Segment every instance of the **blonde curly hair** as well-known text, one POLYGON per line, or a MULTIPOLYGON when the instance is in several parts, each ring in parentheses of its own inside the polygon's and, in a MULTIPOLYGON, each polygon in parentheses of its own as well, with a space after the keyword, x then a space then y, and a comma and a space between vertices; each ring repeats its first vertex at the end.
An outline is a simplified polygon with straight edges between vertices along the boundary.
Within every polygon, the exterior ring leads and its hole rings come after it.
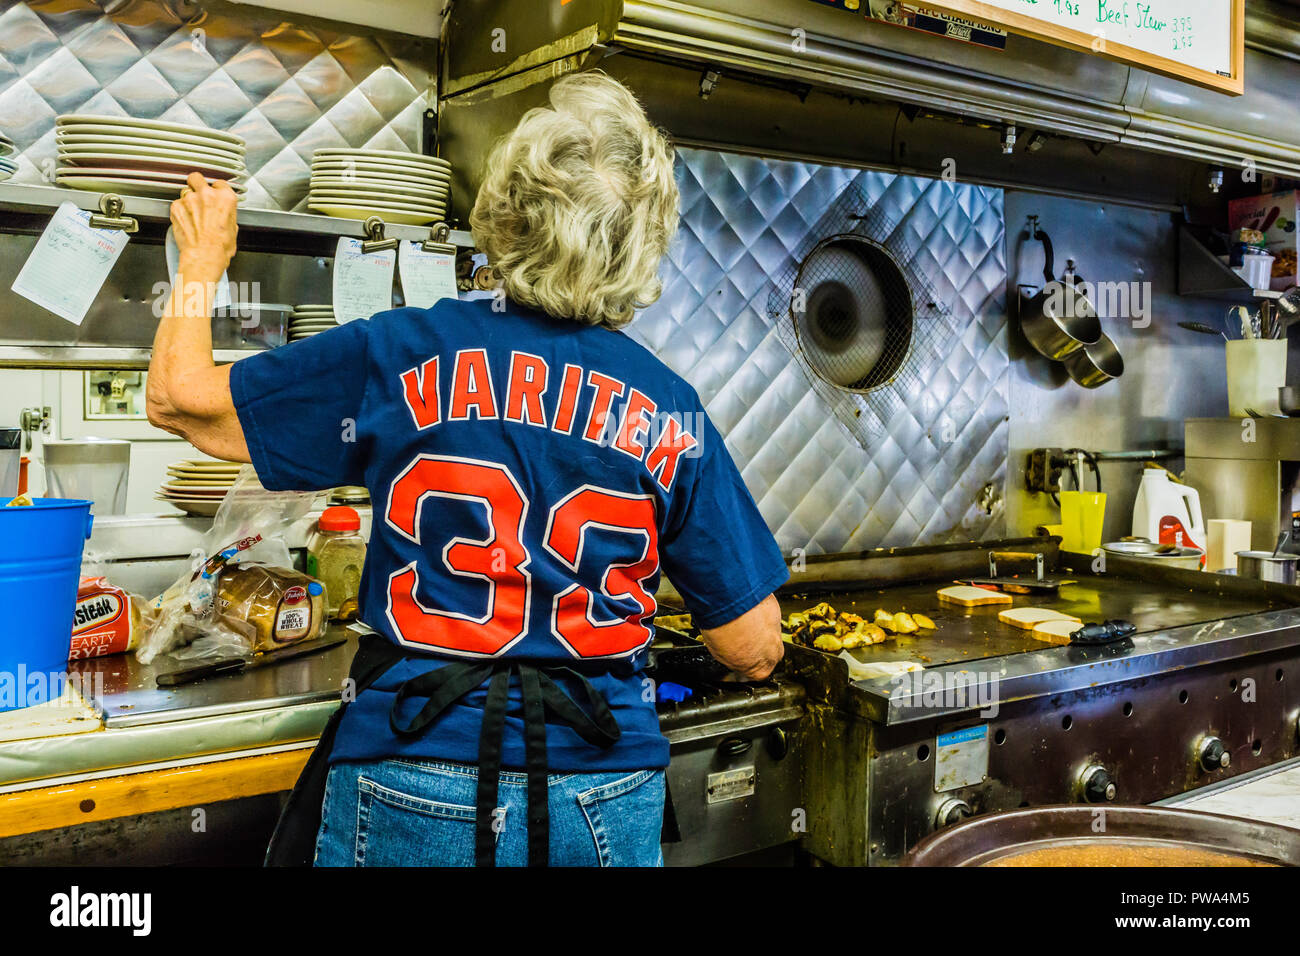
POLYGON ((507 297, 555 316, 618 329, 633 320, 636 309, 655 302, 663 290, 657 272, 678 224, 679 194, 674 175, 674 153, 664 134, 650 123, 638 101, 626 87, 602 72, 591 72, 563 77, 550 88, 550 106, 531 109, 491 151, 470 221, 474 241, 500 276, 507 297))

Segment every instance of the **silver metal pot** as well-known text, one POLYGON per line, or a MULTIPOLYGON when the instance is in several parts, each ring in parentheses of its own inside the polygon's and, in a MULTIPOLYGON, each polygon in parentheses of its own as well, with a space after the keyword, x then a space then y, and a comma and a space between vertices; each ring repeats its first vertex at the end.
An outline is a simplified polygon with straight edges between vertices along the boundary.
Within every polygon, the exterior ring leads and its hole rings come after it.
POLYGON ((1050 237, 1035 224, 1030 237, 1043 243, 1045 259, 1043 274, 1045 285, 1032 295, 1022 289, 1020 300, 1020 324, 1025 337, 1036 350, 1049 359, 1060 361, 1086 346, 1099 342, 1102 337, 1102 328, 1097 312, 1087 297, 1080 292, 1074 282, 1058 282, 1054 275, 1054 254, 1050 237))
POLYGON ((1090 301, 1072 285, 1052 281, 1031 298, 1022 294, 1020 319, 1022 331, 1032 346, 1045 357, 1060 362, 1088 345, 1099 343, 1102 336, 1100 320, 1090 301))
POLYGON ((1237 551, 1237 568, 1239 576, 1254 578, 1265 581, 1294 585, 1297 577, 1297 563, 1300 557, 1288 554, 1275 555, 1267 551, 1237 551))
POLYGON ((1098 342, 1075 351, 1065 358, 1064 364, 1068 373, 1073 381, 1086 388, 1096 388, 1121 376, 1124 370, 1124 361, 1111 339, 1103 334, 1098 342))

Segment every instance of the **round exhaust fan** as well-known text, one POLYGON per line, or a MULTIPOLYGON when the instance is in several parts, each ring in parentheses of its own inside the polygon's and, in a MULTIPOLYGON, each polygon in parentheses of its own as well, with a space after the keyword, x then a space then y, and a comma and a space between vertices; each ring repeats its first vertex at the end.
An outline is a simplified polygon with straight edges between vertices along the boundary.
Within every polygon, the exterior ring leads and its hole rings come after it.
POLYGON ((911 348, 914 321, 912 292, 904 272, 888 249, 866 236, 840 233, 820 241, 800 263, 794 285, 790 315, 799 349, 812 372, 838 389, 864 393, 890 384, 898 374, 911 348))

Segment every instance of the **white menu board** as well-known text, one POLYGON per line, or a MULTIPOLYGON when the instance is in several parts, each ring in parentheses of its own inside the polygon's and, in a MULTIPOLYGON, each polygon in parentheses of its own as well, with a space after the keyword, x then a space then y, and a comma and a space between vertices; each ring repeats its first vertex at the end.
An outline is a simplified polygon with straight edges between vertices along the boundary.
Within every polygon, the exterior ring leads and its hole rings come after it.
POLYGON ((1241 94, 1243 86, 1245 0, 928 0, 927 5, 1000 25, 1013 32, 1100 55, 1233 94, 1241 94))

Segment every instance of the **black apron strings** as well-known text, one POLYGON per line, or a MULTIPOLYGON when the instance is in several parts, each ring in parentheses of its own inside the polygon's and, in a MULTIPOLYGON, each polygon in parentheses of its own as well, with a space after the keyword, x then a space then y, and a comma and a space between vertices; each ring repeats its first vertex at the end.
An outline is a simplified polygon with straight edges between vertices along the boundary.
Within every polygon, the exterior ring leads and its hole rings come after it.
MULTIPOLYGON (((547 866, 549 857, 548 763, 546 745, 546 722, 549 717, 572 728, 584 741, 603 749, 612 746, 622 734, 605 698, 581 672, 563 666, 502 659, 491 661, 452 661, 408 679, 399 688, 389 715, 390 728, 403 737, 423 734, 446 709, 488 681, 479 744, 479 772, 476 796, 476 866, 495 866, 496 826, 495 818, 510 682, 514 673, 519 673, 523 711, 528 804, 528 865, 547 866), (582 688, 587 710, 570 698, 554 677, 569 678, 582 688), (425 698, 425 703, 414 717, 405 722, 399 712, 410 698, 425 698)), ((307 866, 312 865, 331 753, 346 701, 328 722, 281 815, 266 856, 267 866, 307 866)), ((358 695, 401 660, 421 658, 375 634, 362 636, 349 676, 358 695)))

